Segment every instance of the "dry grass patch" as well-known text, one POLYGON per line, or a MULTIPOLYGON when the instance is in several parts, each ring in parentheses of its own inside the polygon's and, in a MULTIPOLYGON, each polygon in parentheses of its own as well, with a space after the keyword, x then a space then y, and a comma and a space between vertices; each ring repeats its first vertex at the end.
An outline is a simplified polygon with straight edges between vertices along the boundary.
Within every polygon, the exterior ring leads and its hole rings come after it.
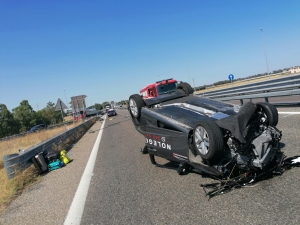
POLYGON ((30 184, 34 183, 40 179, 39 175, 33 165, 21 172, 18 172, 17 176, 15 178, 8 180, 7 177, 6 173, 4 168, 0 169, 0 186, 1 190, 0 195, 0 212, 2 212, 5 208, 11 201, 13 199, 19 195, 24 189, 26 187, 30 184))
POLYGON ((73 121, 73 116, 67 116, 65 117, 64 118, 65 122, 73 121))
MULTIPOLYGON (((10 154, 19 153, 19 149, 23 149, 24 150, 28 149, 57 135, 66 131, 64 126, 56 128, 43 130, 42 131, 35 133, 27 134, 26 136, 20 137, 5 141, 0 142, 0 154, 1 158, 0 163, 0 168, 3 168, 3 157, 10 154)), ((79 122, 65 126, 69 129, 70 129, 80 124, 79 122)))

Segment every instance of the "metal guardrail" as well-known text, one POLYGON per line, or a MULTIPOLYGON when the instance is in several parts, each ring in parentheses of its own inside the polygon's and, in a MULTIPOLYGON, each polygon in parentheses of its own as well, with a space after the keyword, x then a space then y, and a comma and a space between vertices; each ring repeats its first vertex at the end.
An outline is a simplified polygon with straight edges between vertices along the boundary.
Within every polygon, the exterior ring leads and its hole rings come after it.
POLYGON ((278 73, 266 75, 254 77, 248 78, 243 78, 235 80, 234 81, 233 83, 229 83, 216 85, 210 84, 212 85, 206 85, 205 84, 206 88, 198 91, 196 92, 206 92, 206 89, 208 92, 210 88, 211 89, 215 90, 215 87, 221 87, 217 89, 227 89, 223 87, 226 86, 233 84, 235 85, 233 86, 241 86, 245 84, 253 83, 253 81, 255 82, 264 81, 272 79, 275 79, 279 77, 281 78, 284 76, 288 76, 292 75, 288 72, 281 72, 283 73, 278 73))
MULTIPOLYGON (((241 101, 241 104, 243 104, 243 100, 248 99, 252 100, 258 98, 264 98, 267 103, 269 97, 276 97, 291 96, 300 95, 300 74, 291 75, 286 77, 269 80, 262 81, 255 83, 232 87, 211 91, 196 94, 206 97, 222 101, 239 100, 241 101)), ((285 102, 271 103, 277 105, 300 105, 300 96, 299 98, 299 102, 285 102)))
POLYGON ((27 150, 23 153, 17 154, 13 154, 7 155, 3 157, 4 165, 6 172, 7 175, 9 179, 13 178, 15 175, 16 171, 21 171, 27 168, 31 165, 32 165, 32 158, 39 153, 43 152, 43 155, 46 156, 48 152, 52 150, 55 146, 57 146, 62 143, 80 130, 85 127, 91 127, 96 119, 91 119, 83 123, 52 138, 35 146, 34 146, 27 150))

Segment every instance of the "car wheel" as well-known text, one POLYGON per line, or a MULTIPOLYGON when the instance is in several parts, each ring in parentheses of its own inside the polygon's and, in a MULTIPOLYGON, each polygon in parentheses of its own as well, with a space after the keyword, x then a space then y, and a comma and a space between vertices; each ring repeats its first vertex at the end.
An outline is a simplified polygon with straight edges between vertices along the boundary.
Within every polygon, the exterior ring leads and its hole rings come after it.
POLYGON ((265 117, 267 121, 267 125, 274 126, 276 126, 278 123, 278 112, 275 106, 267 102, 258 102, 260 103, 256 103, 256 106, 259 108, 257 109, 263 113, 263 117, 265 117))
POLYGON ((221 130, 218 126, 214 121, 206 120, 208 121, 201 121, 197 123, 194 127, 193 132, 193 145, 196 154, 200 155, 202 159, 207 160, 212 163, 214 162, 222 156, 223 148, 224 150, 223 135, 221 130))
POLYGON ((176 88, 176 89, 180 89, 184 91, 187 97, 188 96, 190 95, 188 94, 193 94, 193 92, 194 92, 192 88, 189 84, 185 82, 182 82, 178 84, 176 88))
POLYGON ((140 119, 141 109, 141 108, 145 106, 145 104, 141 96, 137 94, 133 94, 135 95, 131 95, 129 99, 129 108, 131 115, 139 120, 140 119))

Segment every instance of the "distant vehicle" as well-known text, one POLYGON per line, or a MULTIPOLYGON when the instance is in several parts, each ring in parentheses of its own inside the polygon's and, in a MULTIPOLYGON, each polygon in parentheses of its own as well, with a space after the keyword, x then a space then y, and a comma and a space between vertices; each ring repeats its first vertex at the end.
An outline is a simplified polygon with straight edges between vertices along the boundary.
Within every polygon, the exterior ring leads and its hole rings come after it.
POLYGON ((29 130, 28 132, 31 133, 42 130, 42 129, 46 129, 47 127, 47 125, 43 124, 38 124, 40 125, 36 125, 29 130))
POLYGON ((106 106, 105 109, 106 114, 111 108, 110 106, 106 106))
POLYGON ((97 115, 98 111, 94 108, 90 109, 86 109, 85 113, 86 115, 86 117, 93 116, 93 115, 97 115))
POLYGON ((80 110, 82 111, 76 112, 72 112, 73 117, 73 121, 77 121, 86 117, 86 111, 80 110))
POLYGON ((105 113, 105 112, 101 110, 101 111, 98 112, 97 115, 104 115, 105 113))
POLYGON ((167 94, 175 91, 178 84, 177 80, 176 80, 172 78, 169 79, 158 81, 155 83, 147 85, 147 86, 140 90, 140 95, 142 95, 142 98, 145 99, 154 98, 159 96, 160 95, 167 94))
POLYGON ((114 109, 110 109, 110 111, 109 109, 107 113, 108 117, 115 116, 117 115, 116 111, 114 109))

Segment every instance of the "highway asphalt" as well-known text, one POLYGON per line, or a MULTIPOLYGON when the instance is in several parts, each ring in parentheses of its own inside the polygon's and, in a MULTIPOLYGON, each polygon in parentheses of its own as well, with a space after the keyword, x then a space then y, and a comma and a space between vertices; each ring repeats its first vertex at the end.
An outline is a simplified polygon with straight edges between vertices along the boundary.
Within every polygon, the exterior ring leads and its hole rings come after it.
MULTIPOLYGON (((215 182, 211 179, 194 173, 183 176, 178 176, 175 165, 158 157, 157 162, 162 166, 155 166, 151 164, 148 154, 142 155, 140 150, 144 145, 144 137, 136 131, 126 110, 118 110, 118 116, 106 119, 93 173, 81 219, 80 224, 300 224, 300 168, 294 168, 279 176, 259 182, 254 187, 237 189, 209 200, 200 186, 201 184, 215 182)), ((30 187, 10 205, 0 217, 0 224, 63 224, 67 216, 76 191, 87 162, 96 140, 102 123, 98 121, 69 152, 74 161, 63 168, 44 175, 39 183, 30 187)), ((300 155, 300 114, 280 114, 278 127, 283 133, 282 143, 284 144, 283 151, 288 156, 300 155)))

